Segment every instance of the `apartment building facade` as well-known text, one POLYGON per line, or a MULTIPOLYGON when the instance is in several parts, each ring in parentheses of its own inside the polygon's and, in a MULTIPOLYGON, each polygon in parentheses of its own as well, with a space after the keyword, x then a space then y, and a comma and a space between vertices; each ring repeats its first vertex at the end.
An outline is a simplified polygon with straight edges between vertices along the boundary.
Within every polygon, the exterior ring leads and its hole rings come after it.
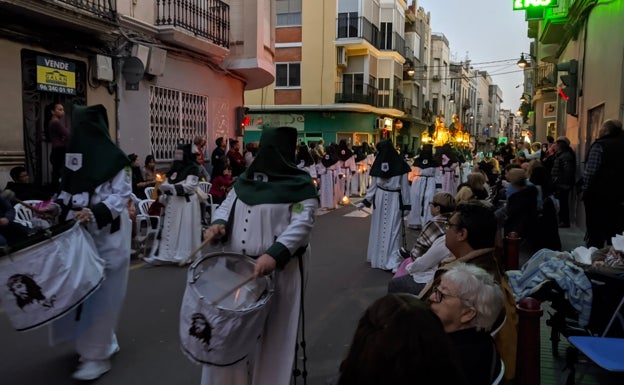
POLYGON ((4 53, 0 59, 0 81, 6 88, 0 107, 5 123, 0 129, 5 138, 0 145, 0 181, 7 181, 9 168, 25 164, 34 182, 45 184, 51 182, 48 160, 51 145, 43 140, 45 107, 51 103, 62 103, 67 111, 65 124, 71 127, 71 109, 74 104, 102 104, 107 108, 111 135, 124 151, 136 153, 143 157, 152 153, 161 164, 168 164, 179 141, 189 142, 197 135, 205 136, 212 147, 217 136, 235 137, 235 108, 243 105, 244 90, 264 87, 274 81, 274 40, 275 11, 273 0, 206 0, 193 7, 174 1, 139 2, 130 0, 103 1, 77 0, 8 0, 0 3, 0 49, 4 53))
POLYGON ((262 89, 245 93, 245 106, 249 108, 250 125, 246 127, 245 141, 258 140, 262 124, 294 126, 298 129, 300 138, 307 142, 323 139, 328 143, 344 140, 355 145, 365 142, 373 143, 384 137, 390 137, 400 142, 402 137, 400 131, 408 129, 410 124, 403 87, 406 57, 405 24, 407 5, 404 0, 329 0, 317 3, 298 0, 276 0, 277 19, 276 34, 276 83, 262 89))

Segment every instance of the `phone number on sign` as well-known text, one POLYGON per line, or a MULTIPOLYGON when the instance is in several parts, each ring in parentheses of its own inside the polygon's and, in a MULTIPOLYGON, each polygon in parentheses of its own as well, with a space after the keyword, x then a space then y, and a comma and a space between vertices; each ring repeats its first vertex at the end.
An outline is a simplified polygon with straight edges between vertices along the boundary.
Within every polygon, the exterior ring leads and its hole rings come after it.
POLYGON ((72 95, 76 94, 76 93, 75 89, 66 87, 49 85, 43 84, 38 84, 38 90, 42 91, 53 92, 68 94, 72 94, 72 95))

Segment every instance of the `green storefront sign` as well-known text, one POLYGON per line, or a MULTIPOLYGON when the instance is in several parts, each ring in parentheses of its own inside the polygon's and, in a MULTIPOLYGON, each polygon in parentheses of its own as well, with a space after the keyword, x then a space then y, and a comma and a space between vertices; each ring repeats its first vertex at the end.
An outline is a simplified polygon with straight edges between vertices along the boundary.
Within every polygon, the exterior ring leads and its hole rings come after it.
POLYGON ((557 6, 557 0, 513 0, 513 10, 525 10, 530 8, 543 7, 552 7, 557 6))

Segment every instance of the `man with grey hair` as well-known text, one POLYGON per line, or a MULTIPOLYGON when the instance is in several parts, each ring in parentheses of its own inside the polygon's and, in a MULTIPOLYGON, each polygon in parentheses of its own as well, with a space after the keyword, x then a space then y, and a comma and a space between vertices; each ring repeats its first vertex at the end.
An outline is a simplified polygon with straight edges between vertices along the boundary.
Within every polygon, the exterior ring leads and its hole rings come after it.
POLYGON ((439 283, 428 298, 433 312, 439 317, 445 330, 456 347, 468 384, 490 384, 498 374, 501 368, 500 359, 492 337, 489 332, 503 309, 504 303, 504 295, 502 289, 495 281, 492 275, 483 269, 471 264, 459 263, 453 266, 442 275, 439 283))
POLYGON ((606 120, 599 131, 599 136, 590 147, 587 157, 583 174, 582 197, 585 207, 587 235, 587 247, 603 248, 605 243, 611 245, 611 237, 624 231, 624 189, 620 180, 624 174, 624 163, 621 156, 624 152, 624 133, 622 129, 622 122, 618 120, 606 120))

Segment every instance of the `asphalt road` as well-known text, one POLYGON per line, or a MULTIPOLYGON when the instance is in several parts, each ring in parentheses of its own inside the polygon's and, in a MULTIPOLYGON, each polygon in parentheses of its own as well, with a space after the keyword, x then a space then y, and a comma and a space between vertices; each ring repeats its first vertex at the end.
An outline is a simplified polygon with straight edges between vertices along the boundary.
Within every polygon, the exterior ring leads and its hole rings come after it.
MULTIPOLYGON (((306 289, 306 331, 308 362, 308 385, 322 385, 328 377, 337 373, 339 364, 347 349, 359 318, 367 306, 385 293, 387 282, 391 277, 390 273, 371 269, 365 260, 370 219, 344 216, 354 210, 351 205, 318 216, 311 243, 312 258, 308 268, 308 283, 306 289)), ((133 260, 127 297, 118 330, 121 351, 112 359, 113 369, 95 382, 99 385, 125 385, 148 384, 152 385, 199 384, 201 367, 190 362, 180 351, 178 333, 179 308, 185 286, 186 269, 177 267, 152 267, 133 260)), ((53 347, 48 346, 46 328, 20 333, 12 329, 6 316, 0 313, 0 385, 51 385, 80 383, 69 379, 78 359, 70 345, 53 347)))

